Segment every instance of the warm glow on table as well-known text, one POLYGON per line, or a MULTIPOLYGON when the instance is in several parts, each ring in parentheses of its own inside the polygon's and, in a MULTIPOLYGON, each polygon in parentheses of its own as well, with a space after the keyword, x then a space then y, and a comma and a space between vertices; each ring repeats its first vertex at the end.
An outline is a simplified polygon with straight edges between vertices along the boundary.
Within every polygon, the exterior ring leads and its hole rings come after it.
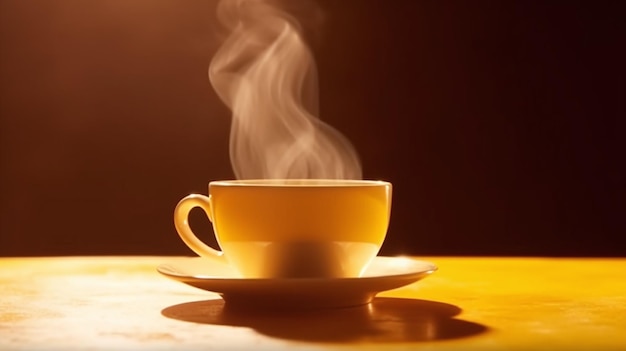
POLYGON ((163 350, 199 350, 246 349, 263 350, 324 349, 328 350, 353 349, 518 350, 626 350, 626 259, 461 258, 437 257, 419 258, 437 263, 440 269, 431 276, 407 287, 382 293, 371 305, 363 307, 282 315, 269 313, 252 315, 228 311, 217 295, 170 280, 158 274, 154 268, 160 263, 184 258, 160 257, 61 257, 55 258, 0 258, 0 350, 163 350))

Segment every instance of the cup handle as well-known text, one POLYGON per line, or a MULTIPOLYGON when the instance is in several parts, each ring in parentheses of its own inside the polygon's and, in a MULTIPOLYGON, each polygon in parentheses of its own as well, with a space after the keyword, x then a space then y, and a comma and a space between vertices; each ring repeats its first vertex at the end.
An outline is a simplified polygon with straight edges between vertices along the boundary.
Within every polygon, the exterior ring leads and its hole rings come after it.
POLYGON ((222 251, 217 250, 207 245, 199 239, 193 232, 190 227, 188 220, 189 213, 193 208, 200 207, 207 215, 210 221, 213 221, 211 201, 211 197, 198 194, 190 194, 179 201, 174 211, 174 224, 179 235, 185 244, 199 256, 209 258, 215 258, 221 262, 227 263, 222 251))

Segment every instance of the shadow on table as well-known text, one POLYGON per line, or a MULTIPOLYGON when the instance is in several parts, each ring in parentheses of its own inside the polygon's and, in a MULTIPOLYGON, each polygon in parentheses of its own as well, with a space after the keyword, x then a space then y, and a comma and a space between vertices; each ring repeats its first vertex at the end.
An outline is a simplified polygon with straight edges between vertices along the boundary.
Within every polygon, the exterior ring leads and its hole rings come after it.
POLYGON ((340 309, 281 312, 232 310, 221 299, 190 302, 171 306, 162 310, 162 315, 169 318, 190 322, 217 325, 248 327, 268 336, 294 340, 322 342, 409 342, 442 340, 468 337, 485 332, 489 329, 483 325, 454 318, 462 311, 459 307, 445 303, 423 300, 396 298, 376 298, 368 305, 340 309))

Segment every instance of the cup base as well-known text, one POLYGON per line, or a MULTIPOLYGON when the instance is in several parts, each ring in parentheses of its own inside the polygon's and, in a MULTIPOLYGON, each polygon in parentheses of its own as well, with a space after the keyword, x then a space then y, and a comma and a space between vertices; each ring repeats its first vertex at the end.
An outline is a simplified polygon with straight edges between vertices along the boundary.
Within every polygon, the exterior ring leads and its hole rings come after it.
POLYGON ((241 274, 244 278, 336 278, 359 277, 372 259, 379 252, 379 248, 376 244, 360 242, 238 242, 232 242, 220 243, 231 263, 241 274))

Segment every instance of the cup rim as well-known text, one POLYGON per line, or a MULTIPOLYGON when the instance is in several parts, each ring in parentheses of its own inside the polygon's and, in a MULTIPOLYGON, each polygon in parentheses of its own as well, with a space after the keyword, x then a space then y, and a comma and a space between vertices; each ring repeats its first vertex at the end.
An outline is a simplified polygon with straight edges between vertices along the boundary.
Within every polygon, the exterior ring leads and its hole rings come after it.
POLYGON ((391 182, 380 180, 339 179, 242 179, 238 180, 216 180, 208 182, 210 186, 233 187, 317 187, 359 187, 382 186, 390 186, 391 182))

